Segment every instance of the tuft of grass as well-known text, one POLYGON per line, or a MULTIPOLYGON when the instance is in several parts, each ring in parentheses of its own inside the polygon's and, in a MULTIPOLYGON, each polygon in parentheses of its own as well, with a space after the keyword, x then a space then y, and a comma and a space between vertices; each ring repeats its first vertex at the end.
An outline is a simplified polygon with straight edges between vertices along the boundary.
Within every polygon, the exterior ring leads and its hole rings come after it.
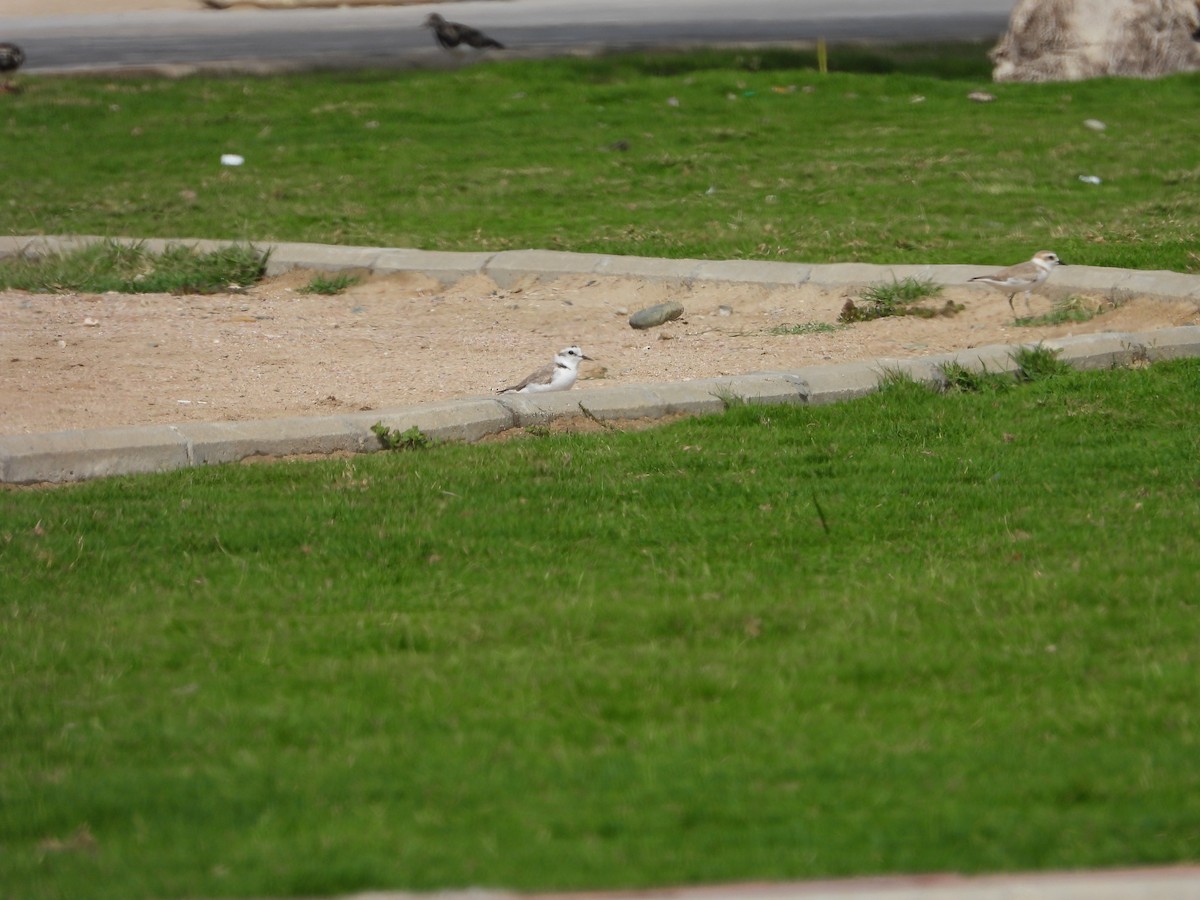
POLYGON ((104 240, 70 252, 31 257, 14 257, 0 260, 0 287, 50 293, 69 291, 100 293, 111 291, 130 293, 214 293, 240 290, 259 282, 265 273, 270 251, 260 251, 249 245, 230 245, 206 253, 184 245, 170 245, 161 253, 150 253, 142 242, 132 243, 104 240))
POLYGON ((714 392, 714 396, 720 401, 724 410, 727 411, 749 405, 745 397, 734 392, 730 389, 726 388, 722 388, 714 392))
POLYGON ((1020 347, 1010 354, 1010 358, 1017 364, 1016 379, 1026 382, 1034 382, 1063 376, 1072 371, 1070 366, 1059 358, 1061 350, 1049 348, 1039 344, 1032 347, 1020 347))
POLYGON ((938 366, 943 382, 943 391, 949 393, 977 393, 996 392, 1011 389, 1016 383, 1011 373, 987 371, 986 367, 974 369, 952 361, 938 366))
POLYGON ((1050 326, 1069 323, 1087 322, 1128 302, 1128 297, 1115 291, 1113 296, 1105 300, 1098 300, 1072 294, 1056 302, 1050 312, 1041 315, 1016 318, 1015 324, 1022 326, 1050 326))
POLYGON ((1129 370, 1077 372, 988 395, 893 390, 830 406, 746 407, 658 428, 262 466, 219 466, 3 494, 0 506, 0 645, 3 653, 0 880, 13 898, 272 897, 491 886, 521 891, 619 888, 905 872, 973 872, 1165 864, 1194 860, 1200 797, 1196 603, 1200 359, 1129 370))
POLYGON ((892 282, 868 286, 859 298, 862 305, 855 304, 853 300, 847 300, 839 316, 839 322, 850 323, 894 316, 913 316, 926 317, 955 315, 965 307, 949 301, 939 309, 916 305, 941 294, 943 287, 930 281, 909 276, 892 282))
POLYGON ((806 335, 835 332, 839 330, 839 326, 829 323, 817 321, 811 321, 803 323, 783 324, 767 329, 767 333, 774 335, 806 335))
POLYGON ((880 372, 878 383, 880 391, 894 391, 903 392, 916 389, 924 390, 924 386, 915 379, 911 372, 905 369, 896 367, 883 367, 880 372))
POLYGON ((317 274, 302 289, 303 293, 323 295, 336 295, 355 285, 359 284, 362 280, 361 276, 349 273, 338 273, 330 275, 317 274))
POLYGON ((435 442, 417 426, 413 426, 402 432, 398 429, 390 429, 380 421, 371 427, 371 431, 375 434, 383 448, 387 450, 425 450, 434 446, 435 442))
POLYGON ((865 302, 872 303, 891 314, 913 303, 939 296, 943 287, 927 279, 921 279, 911 276, 900 279, 893 278, 892 282, 870 285, 859 297, 865 302))

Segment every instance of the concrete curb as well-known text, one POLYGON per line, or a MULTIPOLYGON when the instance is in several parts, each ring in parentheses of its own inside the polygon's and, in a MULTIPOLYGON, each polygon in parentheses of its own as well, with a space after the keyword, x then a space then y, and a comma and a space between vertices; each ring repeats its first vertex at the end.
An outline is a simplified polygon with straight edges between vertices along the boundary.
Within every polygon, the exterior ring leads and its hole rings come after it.
MULTIPOLYGON (((360 269, 378 273, 421 272, 447 283, 470 275, 485 274, 504 289, 526 279, 546 279, 569 275, 626 276, 650 279, 752 283, 766 286, 833 285, 865 285, 912 277, 947 285, 961 285, 974 276, 988 273, 1008 262, 999 260, 977 265, 880 265, 855 263, 809 264, 746 260, 661 259, 527 249, 492 253, 431 251, 401 248, 359 247, 305 243, 254 242, 254 246, 270 252, 266 274, 274 276, 299 268, 330 272, 360 269)), ((1055 291, 1090 291, 1200 301, 1200 275, 1072 265, 1057 269, 1053 281, 1055 291)), ((0 259, 17 256, 32 257, 75 250, 108 238, 82 236, 0 236, 0 259)), ((111 239, 126 244, 141 244, 155 253, 169 246, 186 245, 201 251, 213 251, 237 242, 202 239, 140 239, 120 237, 111 239)))
MULTIPOLYGON (((826 404, 863 396, 875 390, 885 373, 902 372, 925 384, 942 383, 941 366, 951 361, 975 370, 1014 372, 1016 345, 993 345, 939 356, 871 361, 663 384, 621 386, 540 396, 518 395, 466 399, 381 411, 331 416, 117 428, 0 436, 0 482, 13 484, 58 483, 240 461, 248 458, 369 452, 382 448, 371 428, 377 423, 402 432, 414 427, 435 440, 472 441, 508 430, 585 417, 605 422, 721 412, 730 401, 760 404, 826 404)), ((765 285, 868 284, 911 275, 957 285, 982 269, 960 266, 807 265, 748 261, 666 260, 532 250, 487 254, 301 244, 262 244, 272 250, 268 272, 278 274, 298 267, 323 271, 422 272, 448 282, 471 274, 485 274, 504 287, 522 280, 580 274, 759 283, 765 285)), ((1185 326, 1152 332, 1093 334, 1041 342, 1079 369, 1096 369, 1200 355, 1200 326, 1185 326)), ((1200 300, 1200 276, 1071 266, 1067 289, 1129 290, 1145 296, 1200 300)), ((102 239, 94 237, 0 237, 0 258, 68 251, 102 239)), ((180 242, 208 251, 230 242, 141 240, 152 252, 180 242)))
POLYGON ((909 876, 886 876, 776 883, 752 883, 567 893, 524 894, 493 890, 448 891, 429 894, 381 891, 344 896, 341 900, 1200 900, 1200 867, 1192 865, 1158 867, 967 876, 952 873, 909 876))

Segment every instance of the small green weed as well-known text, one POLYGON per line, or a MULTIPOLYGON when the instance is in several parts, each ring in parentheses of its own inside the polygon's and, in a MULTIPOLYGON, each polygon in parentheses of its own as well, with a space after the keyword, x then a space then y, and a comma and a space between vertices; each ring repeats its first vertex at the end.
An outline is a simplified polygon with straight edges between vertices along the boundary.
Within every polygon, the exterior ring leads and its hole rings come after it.
POLYGON ((371 431, 376 435, 384 449, 391 450, 422 450, 431 448, 434 444, 433 440, 415 425, 402 432, 397 429, 390 429, 380 421, 371 427, 371 431))
POLYGON ((260 251, 249 245, 231 245, 204 254, 182 244, 170 245, 160 254, 151 253, 141 242, 130 244, 107 239, 67 253, 15 258, 0 262, 0 287, 47 293, 74 291, 98 293, 113 291, 128 293, 214 293, 242 289, 259 281, 265 273, 269 251, 260 251))
POLYGON ((804 323, 790 324, 783 324, 767 329, 767 333, 774 335, 804 335, 834 332, 840 330, 838 326, 830 323, 815 321, 809 321, 804 323))
POLYGON ((1015 381, 1010 373, 990 372, 985 368, 976 370, 955 362, 942 363, 938 368, 943 378, 943 393, 980 393, 1006 390, 1014 386, 1015 381))
POLYGON ((1079 295, 1071 295, 1055 303, 1051 311, 1042 315, 1017 318, 1015 323, 1019 326, 1050 326, 1068 323, 1087 322, 1115 307, 1115 305, 1104 301, 1093 301, 1079 295))
POLYGON ((860 296, 862 300, 874 303, 882 307, 892 309, 940 295, 943 288, 927 279, 923 280, 911 276, 887 283, 869 286, 860 296))
POLYGON ((1072 370, 1069 365, 1058 358, 1061 351, 1038 344, 1034 347, 1020 347, 1010 355, 1019 368, 1016 375, 1018 381, 1029 382, 1041 381, 1064 374, 1072 370))
POLYGON ((937 391, 935 386, 915 379, 912 373, 900 368, 884 368, 880 372, 880 382, 878 382, 878 392, 901 404, 915 403, 919 404, 924 402, 923 398, 937 391))
POLYGON ((886 367, 881 370, 879 380, 879 391, 907 391, 913 388, 925 388, 914 379, 911 373, 905 369, 886 367))
POLYGON ((338 273, 330 275, 316 275, 301 289, 306 294, 336 295, 355 285, 359 284, 362 280, 361 276, 348 273, 338 273))
POLYGON ((745 398, 727 389, 722 389, 715 392, 714 396, 720 400, 725 411, 746 406, 747 402, 745 398))
POLYGON ((856 304, 852 299, 847 301, 839 315, 839 322, 850 323, 894 316, 907 315, 926 317, 955 315, 965 307, 949 301, 939 309, 915 305, 924 300, 936 297, 941 293, 943 288, 929 280, 923 280, 909 276, 889 283, 871 285, 858 297, 862 305, 856 304))

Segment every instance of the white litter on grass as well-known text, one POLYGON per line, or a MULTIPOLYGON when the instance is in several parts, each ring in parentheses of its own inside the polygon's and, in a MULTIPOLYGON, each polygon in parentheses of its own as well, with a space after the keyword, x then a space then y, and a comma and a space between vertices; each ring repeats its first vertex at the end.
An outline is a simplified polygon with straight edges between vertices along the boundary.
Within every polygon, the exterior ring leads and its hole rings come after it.
POLYGON ((1106 130, 1106 124, 1100 120, 1094 119, 1088 119, 1083 122, 1085 127, 1091 130, 1099 132, 1106 130))
POLYGON ((232 166, 241 166, 245 161, 241 155, 235 154, 222 154, 220 158, 221 165, 232 166))
POLYGON ((1080 175, 1079 180, 1085 183, 1095 185, 1099 185, 1103 182, 1100 177, 1093 175, 1080 175))

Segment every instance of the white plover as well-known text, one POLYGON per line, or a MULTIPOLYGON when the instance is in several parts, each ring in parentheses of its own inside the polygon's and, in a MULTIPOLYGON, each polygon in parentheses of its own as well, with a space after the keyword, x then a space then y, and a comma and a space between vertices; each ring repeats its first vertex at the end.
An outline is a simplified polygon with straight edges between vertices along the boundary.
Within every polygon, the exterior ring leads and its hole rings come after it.
POLYGON ((1027 310, 1030 303, 1030 293, 1041 285, 1047 279, 1054 268, 1060 265, 1065 265, 1053 251, 1044 250, 1036 253, 1031 260, 1004 269, 989 275, 973 277, 969 281, 988 284, 1009 291, 1008 303, 1014 314, 1013 299, 1018 293, 1024 292, 1027 310))
POLYGON ((536 393, 568 390, 575 384, 580 363, 584 360, 590 360, 578 346, 571 346, 558 351, 555 355, 552 362, 540 368, 516 384, 501 389, 496 393, 536 393))

